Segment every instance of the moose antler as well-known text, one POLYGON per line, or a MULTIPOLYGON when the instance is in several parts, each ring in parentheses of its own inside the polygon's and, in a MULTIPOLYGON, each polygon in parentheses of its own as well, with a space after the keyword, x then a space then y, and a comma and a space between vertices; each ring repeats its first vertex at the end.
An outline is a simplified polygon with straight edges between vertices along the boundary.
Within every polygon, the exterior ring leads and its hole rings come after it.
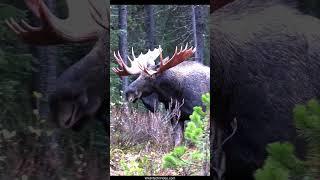
POLYGON ((131 64, 131 67, 128 67, 124 62, 119 52, 119 50, 117 54, 114 52, 114 56, 119 66, 118 68, 112 68, 112 69, 117 75, 121 76, 125 76, 137 74, 140 74, 143 69, 143 67, 147 67, 149 65, 155 65, 155 59, 161 54, 162 50, 160 46, 158 47, 160 48, 156 48, 152 51, 151 52, 150 48, 146 54, 142 54, 142 53, 137 57, 136 58, 132 47, 132 51, 133 61, 128 55, 128 58, 131 64))
MULTIPOLYGON (((100 4, 100 5, 95 4, 93 1, 94 0, 88 0, 90 4, 90 11, 91 16, 97 24, 104 28, 104 29, 109 30, 109 17, 107 13, 107 11, 102 11, 97 8, 100 7, 104 7, 104 6, 100 4)), ((100 0, 99 2, 101 2, 100 0)))
POLYGON ((158 74, 159 74, 165 71, 166 70, 171 68, 179 64, 187 59, 193 55, 196 50, 197 49, 192 47, 188 49, 188 45, 187 43, 185 47, 182 51, 182 45, 179 52, 176 46, 175 52, 171 59, 169 61, 169 57, 166 57, 164 60, 162 57, 162 53, 161 51, 160 58, 160 65, 158 69, 156 70, 148 69, 147 67, 143 67, 143 71, 149 75, 158 74))
POLYGON ((65 42, 83 42, 93 40, 97 40, 98 36, 98 31, 101 30, 101 26, 106 27, 105 23, 101 23, 103 18, 107 18, 106 13, 99 13, 96 6, 97 1, 102 4, 102 0, 95 0, 95 4, 90 0, 66 0, 69 11, 69 17, 66 19, 61 19, 52 14, 46 5, 42 0, 24 0, 26 4, 36 17, 40 19, 43 24, 39 27, 32 26, 25 21, 21 19, 21 26, 12 18, 6 21, 7 25, 21 38, 25 41, 29 43, 41 45, 59 44, 65 42), (97 22, 101 22, 98 25, 97 22))
POLYGON ((112 68, 113 71, 120 76, 126 76, 135 74, 139 74, 143 71, 150 76, 154 74, 159 74, 170 68, 175 66, 179 64, 187 59, 193 55, 196 50, 197 49, 192 47, 188 49, 188 44, 186 44, 185 49, 182 50, 182 45, 179 52, 178 51, 177 46, 175 52, 171 59, 169 61, 169 57, 168 57, 164 59, 162 57, 162 50, 160 45, 158 49, 156 48, 152 51, 149 50, 148 53, 144 54, 141 53, 139 57, 135 59, 134 53, 132 48, 132 52, 134 59, 134 61, 132 61, 129 56, 129 59, 131 63, 131 67, 129 68, 124 62, 118 50, 118 56, 114 51, 114 56, 119 66, 118 68, 112 68), (158 56, 160 56, 160 65, 158 69, 157 70, 153 70, 148 68, 148 65, 155 65, 155 61, 158 56))
POLYGON ((160 66, 156 72, 147 72, 149 75, 156 74, 154 73, 159 74, 166 70, 179 64, 187 59, 193 55, 196 50, 197 49, 192 47, 188 49, 188 44, 186 44, 185 49, 182 50, 182 45, 179 52, 177 50, 177 45, 176 47, 174 55, 172 56, 170 60, 167 60, 170 58, 168 57, 163 60, 162 58, 162 54, 160 54, 160 66))

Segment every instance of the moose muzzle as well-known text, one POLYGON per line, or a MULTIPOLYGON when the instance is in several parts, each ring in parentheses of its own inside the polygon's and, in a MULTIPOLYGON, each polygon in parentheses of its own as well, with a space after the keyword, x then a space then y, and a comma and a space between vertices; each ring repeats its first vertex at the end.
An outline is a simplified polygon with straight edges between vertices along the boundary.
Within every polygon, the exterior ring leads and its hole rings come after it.
POLYGON ((142 94, 143 93, 136 90, 127 89, 125 92, 126 100, 130 102, 131 104, 131 102, 135 103, 137 99, 138 100, 141 96, 142 94))

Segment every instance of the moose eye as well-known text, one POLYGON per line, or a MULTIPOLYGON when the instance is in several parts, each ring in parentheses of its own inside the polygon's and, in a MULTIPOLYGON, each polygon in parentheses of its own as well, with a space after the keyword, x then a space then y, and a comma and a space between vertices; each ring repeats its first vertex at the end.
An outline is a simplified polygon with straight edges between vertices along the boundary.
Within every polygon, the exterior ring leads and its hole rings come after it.
POLYGON ((153 80, 157 77, 155 76, 157 75, 153 74, 149 77, 153 80))

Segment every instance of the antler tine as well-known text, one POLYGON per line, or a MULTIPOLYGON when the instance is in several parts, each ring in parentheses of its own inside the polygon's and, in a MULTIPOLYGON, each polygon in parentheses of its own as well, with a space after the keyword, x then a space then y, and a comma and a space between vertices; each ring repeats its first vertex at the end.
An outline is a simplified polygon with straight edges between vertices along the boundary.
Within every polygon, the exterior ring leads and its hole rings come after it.
POLYGON ((184 50, 184 51, 187 50, 188 44, 187 42, 184 50))
POLYGON ((132 55, 134 59, 136 59, 133 48, 132 46, 132 55))
MULTIPOLYGON (((46 45, 57 44, 65 42, 82 42, 94 40, 98 39, 98 32, 102 28, 95 21, 92 17, 90 13, 90 6, 92 9, 93 2, 86 0, 66 0, 69 11, 69 17, 66 19, 61 19, 55 16, 49 9, 45 3, 41 0, 24 0, 26 4, 32 13, 43 22, 42 26, 38 27, 32 26, 23 20, 21 20, 21 26, 14 20, 6 20, 7 25, 21 38, 25 41, 29 43, 41 45, 46 45)), ((103 18, 101 15, 99 19, 103 18)), ((103 1, 101 0, 94 0, 97 1, 103 1)))
POLYGON ((17 34, 19 34, 23 31, 25 30, 21 28, 22 27, 18 25, 20 24, 16 23, 16 21, 12 18, 8 19, 10 20, 6 19, 5 22, 11 30, 15 32, 17 34))
POLYGON ((165 63, 160 59, 160 66, 158 70, 154 73, 160 73, 166 70, 179 64, 184 61, 188 58, 192 56, 196 50, 196 48, 192 49, 194 48, 192 47, 188 49, 188 45, 187 43, 185 47, 182 51, 182 45, 179 52, 177 52, 177 46, 175 52, 171 59, 169 60, 165 63))
POLYGON ((97 5, 96 5, 91 1, 93 0, 88 0, 88 1, 90 5, 90 12, 91 12, 90 14, 97 24, 104 28, 108 30, 109 28, 108 23, 109 25, 108 21, 109 23, 108 15, 104 13, 103 15, 102 12, 98 10, 97 5))
POLYGON ((131 75, 138 74, 140 73, 142 69, 140 68, 141 64, 140 63, 136 64, 131 63, 131 67, 128 67, 125 63, 122 57, 121 56, 119 50, 117 54, 114 51, 114 56, 119 66, 118 68, 112 68, 112 69, 117 75, 122 76, 126 76, 131 75))
POLYGON ((24 27, 26 31, 36 31, 40 29, 41 28, 30 26, 32 25, 28 24, 25 20, 21 19, 21 23, 23 27, 24 27))
POLYGON ((175 49, 174 55, 178 53, 178 50, 177 45, 175 49))
POLYGON ((119 51, 117 57, 114 52, 114 55, 116 60, 119 65, 119 67, 120 71, 113 71, 116 73, 120 76, 128 75, 133 74, 141 74, 139 73, 144 72, 147 74, 151 75, 155 73, 156 71, 147 68, 149 67, 146 66, 151 65, 155 65, 155 60, 160 54, 160 61, 162 61, 162 50, 160 45, 158 49, 156 48, 153 50, 151 52, 150 48, 146 54, 141 53, 138 57, 136 57, 132 46, 132 55, 134 59, 132 60, 128 55, 128 59, 129 59, 131 63, 131 67, 128 67, 124 62, 121 57, 119 51))
POLYGON ((12 18, 8 18, 10 19, 6 19, 5 22, 7 25, 15 34, 26 42, 28 43, 41 45, 56 44, 63 41, 60 40, 62 39, 57 38, 53 38, 49 35, 47 35, 42 32, 40 27, 33 27, 23 20, 21 20, 21 25, 20 25, 12 18), (44 38, 46 39, 48 40, 44 40, 44 38), (38 34, 37 35, 37 36, 34 35, 38 34))
POLYGON ((160 58, 160 64, 163 64, 163 62, 162 49, 160 45, 159 44, 160 56, 159 54, 160 58))
POLYGON ((123 67, 124 63, 120 53, 119 50, 117 56, 118 56, 118 60, 119 60, 121 61, 117 61, 120 62, 123 67))
POLYGON ((133 61, 130 57, 129 55, 127 56, 129 61, 130 61, 131 67, 133 62, 133 61))
MULTIPOLYGON (((40 5, 39 9, 42 16, 41 18, 60 36, 67 41, 76 42, 80 42, 97 39, 98 32, 101 28, 92 18, 90 14, 90 4, 88 0, 66 0, 69 11, 69 16, 67 19, 63 20, 53 15, 44 2, 40 0, 40 5)), ((101 0, 94 0, 97 1, 103 1, 101 0)))
POLYGON ((192 47, 192 53, 195 53, 197 49, 197 48, 192 46, 191 49, 192 47))
MULTIPOLYGON (((117 56, 117 55, 114 51, 114 56, 117 62, 121 67, 122 65, 120 58, 121 59, 122 59, 121 56, 117 56)), ((118 53, 119 55, 119 50, 118 53)))
POLYGON ((129 72, 129 68, 125 63, 122 57, 121 56, 119 51, 118 50, 118 54, 119 60, 118 58, 119 61, 118 62, 120 66, 130 74, 133 74, 129 72))
POLYGON ((121 77, 122 76, 126 76, 130 74, 127 72, 125 66, 124 68, 124 63, 120 54, 118 50, 118 54, 117 55, 115 51, 114 54, 114 56, 116 60, 117 64, 118 62, 119 67, 115 68, 114 66, 112 69, 117 75, 121 77))

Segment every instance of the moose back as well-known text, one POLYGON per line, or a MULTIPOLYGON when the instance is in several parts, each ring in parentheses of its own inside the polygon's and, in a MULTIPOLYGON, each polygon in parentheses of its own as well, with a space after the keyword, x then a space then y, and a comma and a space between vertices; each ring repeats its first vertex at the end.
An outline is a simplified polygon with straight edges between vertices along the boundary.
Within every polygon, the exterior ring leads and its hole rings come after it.
MULTIPOLYGON (((304 147, 302 141, 298 138, 293 121, 293 107, 299 103, 304 103, 312 98, 318 98, 320 94, 320 22, 317 18, 300 13, 292 2, 283 2, 279 0, 264 1, 260 0, 235 0, 231 3, 217 2, 221 7, 214 7, 210 18, 211 44, 211 58, 213 77, 213 112, 216 129, 222 132, 222 137, 216 137, 213 146, 217 145, 219 138, 223 139, 229 136, 232 131, 230 124, 234 119, 238 120, 236 133, 223 146, 226 158, 226 170, 225 175, 219 178, 234 179, 253 179, 253 175, 256 169, 262 167, 267 154, 265 149, 267 144, 277 141, 289 141, 295 144, 298 155, 303 155, 304 147)), ((217 173, 213 166, 212 172, 217 173)), ((212 5, 215 6, 215 0, 212 5)))

